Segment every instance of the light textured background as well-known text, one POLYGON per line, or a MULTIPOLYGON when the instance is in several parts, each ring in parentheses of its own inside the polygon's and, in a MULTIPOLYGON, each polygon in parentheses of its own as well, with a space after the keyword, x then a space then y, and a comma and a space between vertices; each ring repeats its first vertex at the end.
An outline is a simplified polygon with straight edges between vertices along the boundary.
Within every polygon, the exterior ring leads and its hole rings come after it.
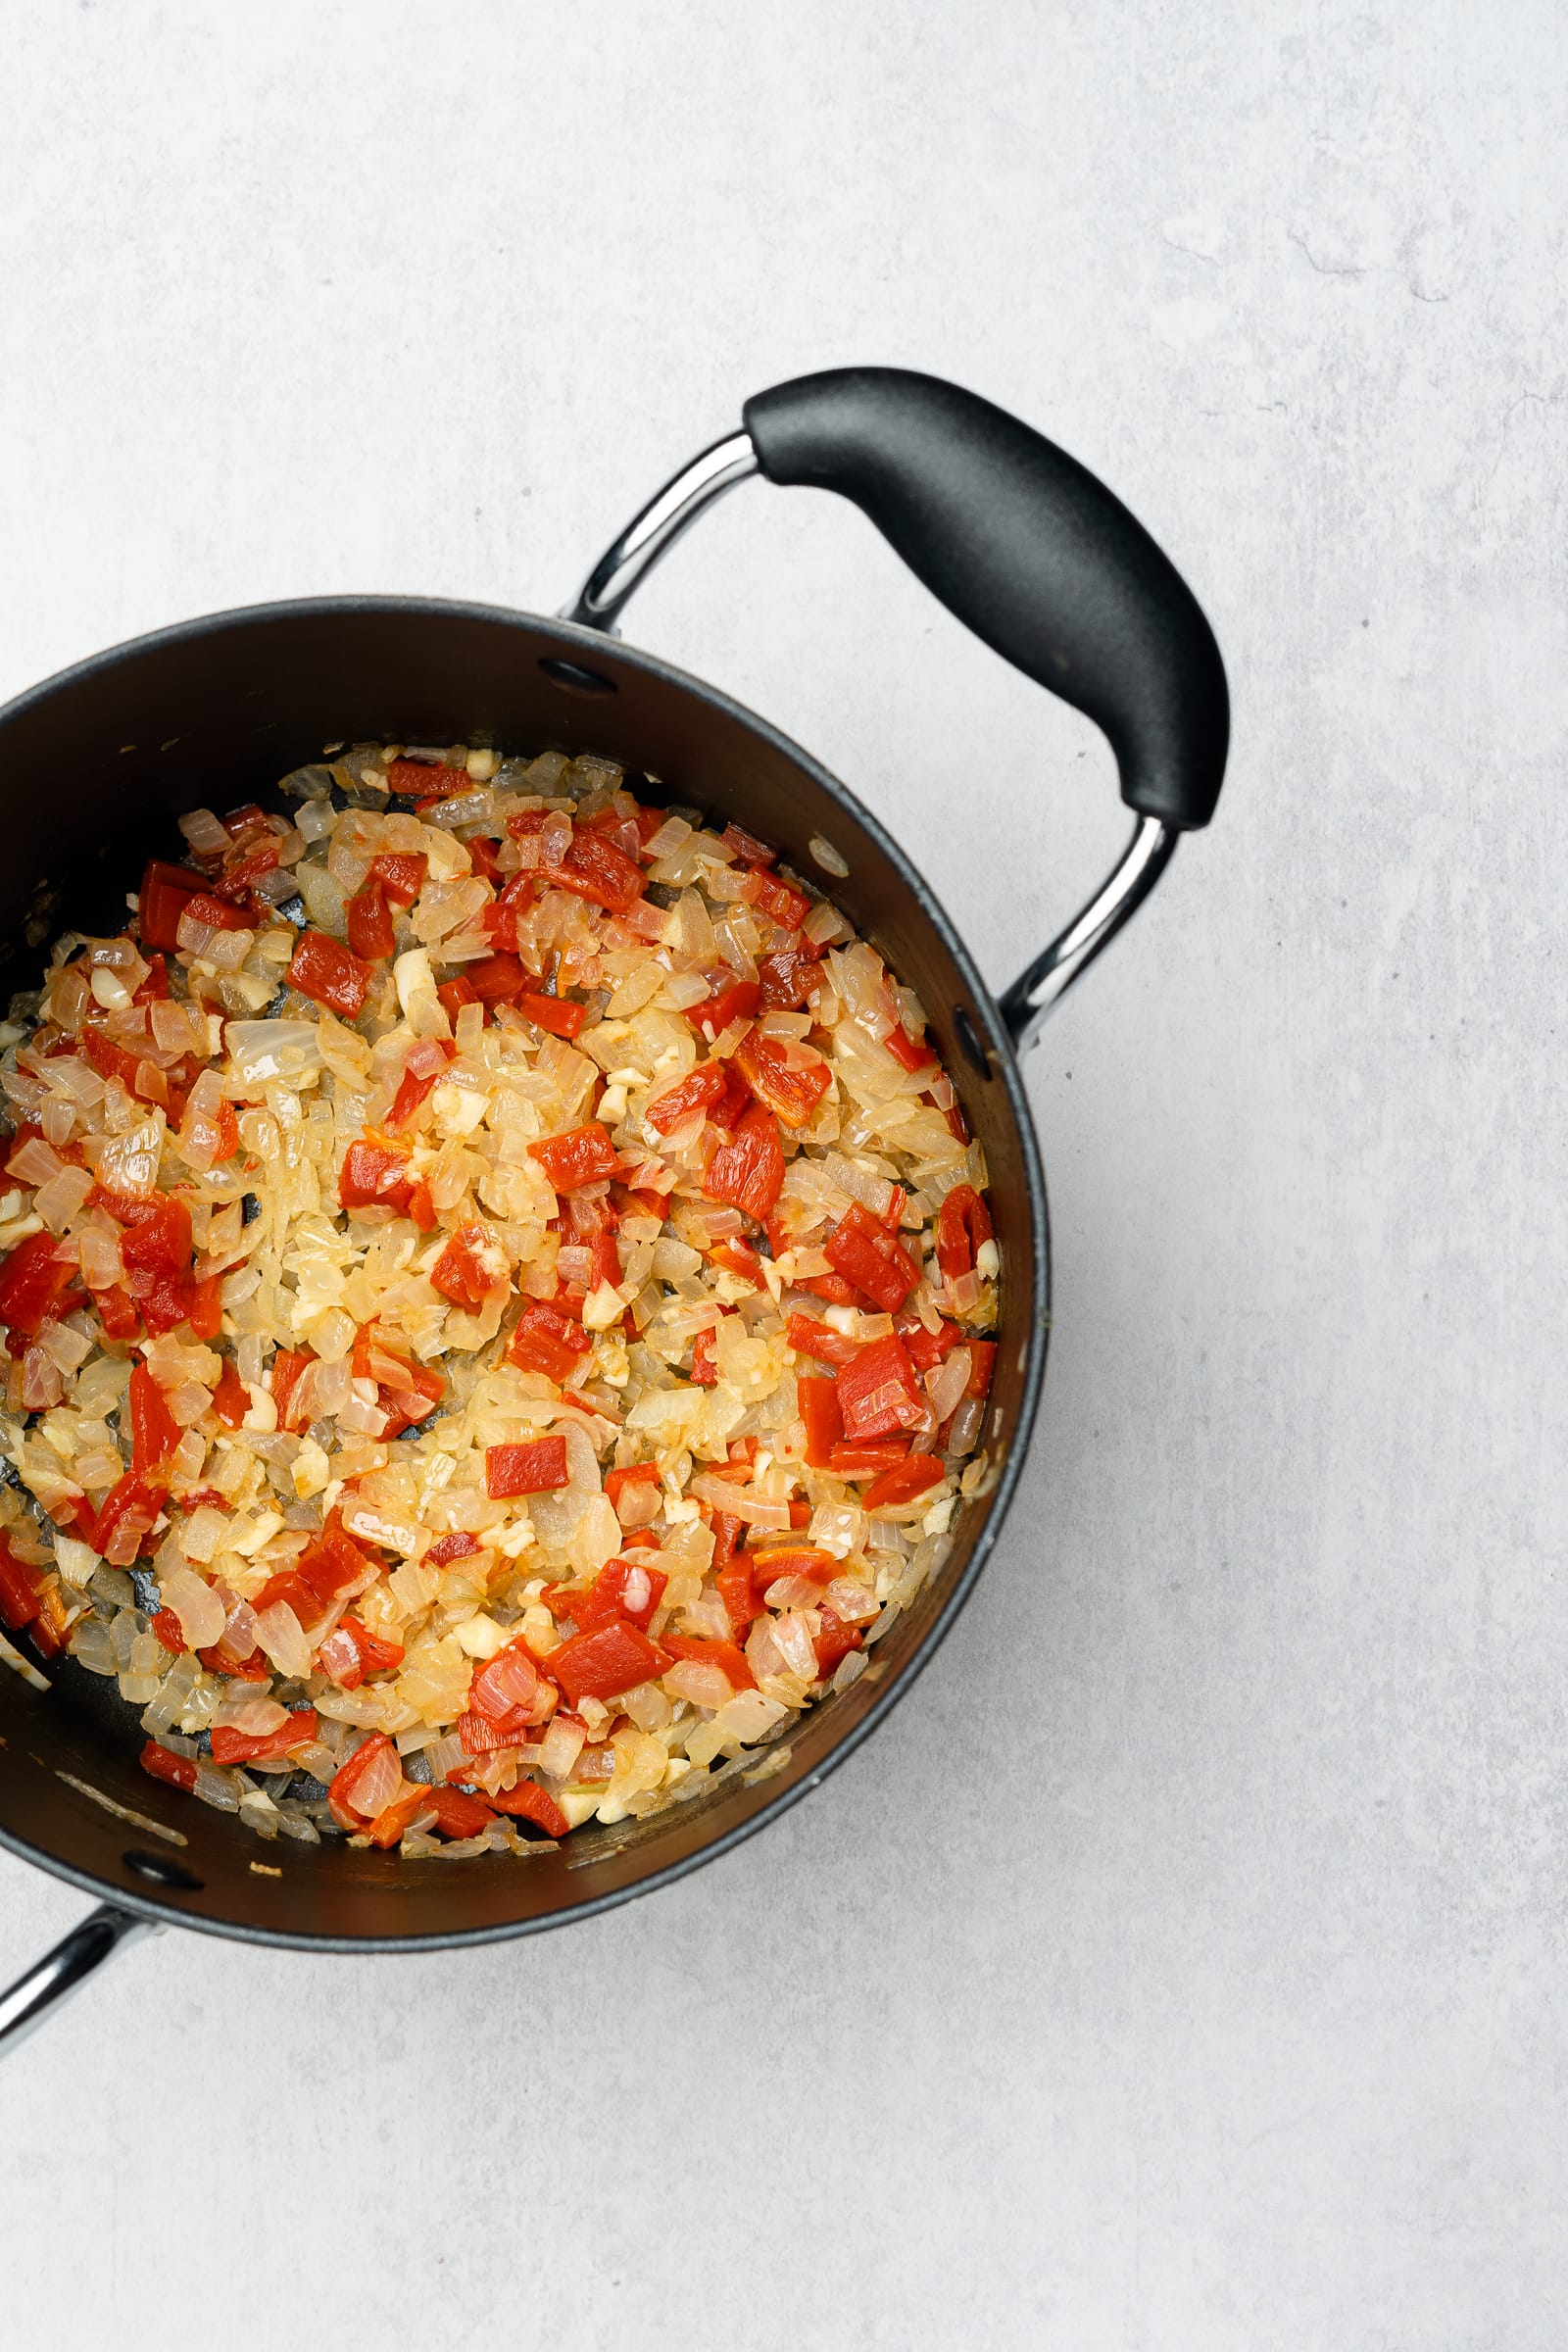
MULTIPOLYGON (((1008 1531, 958 1634, 881 1738, 771 1834, 670 1892, 565 1935, 455 1959, 320 1962, 175 1936, 136 1950, 4 2071, 0 2335, 20 2352, 165 2346, 193 2323, 238 2352, 291 2342, 790 2347, 1557 2347, 1568 2325, 1565 2084, 1563 965, 1565 35, 1557 0, 1402 9, 1334 0, 722 6, 715 0, 0 6, 0 690, 178 614, 313 589, 420 589, 552 607, 629 508, 764 383, 817 365, 878 359, 954 374, 1024 413, 1104 472, 1186 565, 1216 620, 1236 689, 1236 759, 1218 822, 1051 1031, 1030 1071, 1054 1192, 1060 1308, 1043 1427, 1008 1531)), ((1098 739, 959 636, 849 509, 752 486, 707 525, 637 607, 633 634, 731 688, 820 752, 926 863, 1000 986, 1099 874, 1124 831, 1098 739)), ((76 1894, 0 1859, 0 1974, 79 1914, 76 1894)))

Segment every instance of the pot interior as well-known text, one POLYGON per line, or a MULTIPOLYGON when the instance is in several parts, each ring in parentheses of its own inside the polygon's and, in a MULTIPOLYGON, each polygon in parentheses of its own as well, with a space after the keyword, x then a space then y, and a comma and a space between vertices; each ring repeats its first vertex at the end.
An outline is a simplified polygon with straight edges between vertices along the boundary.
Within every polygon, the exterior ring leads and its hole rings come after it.
POLYGON ((328 1844, 265 1843, 236 1822, 149 1780, 135 1763, 143 1735, 113 1685, 59 1659, 46 1695, 0 1672, 0 1838, 30 1858, 133 1907, 264 1940, 383 1946, 511 1934, 621 1898, 718 1850, 808 1787, 865 1734, 929 1654, 967 1592, 1007 1500, 1044 1369, 1048 1270, 1044 1185, 1016 1067, 991 998, 929 889, 875 821, 799 749, 723 697, 655 660, 581 629, 481 607, 359 598, 275 606, 200 620, 107 653, 32 691, 0 714, 0 778, 6 790, 10 854, 0 873, 0 939, 5 994, 34 985, 50 941, 66 925, 100 933, 118 928, 147 855, 179 856, 173 818, 190 808, 270 799, 277 778, 340 741, 373 740, 600 752, 659 780, 644 796, 735 819, 781 849, 783 862, 831 895, 927 1006, 933 1035, 988 1157, 1003 1271, 1003 1309, 988 1446, 1001 1470, 994 1490, 962 1511, 949 1563, 880 1643, 861 1678, 691 1802, 646 1821, 579 1831, 557 1851, 474 1858, 456 1868, 328 1844), (825 872, 810 848, 825 839, 849 870, 825 872))

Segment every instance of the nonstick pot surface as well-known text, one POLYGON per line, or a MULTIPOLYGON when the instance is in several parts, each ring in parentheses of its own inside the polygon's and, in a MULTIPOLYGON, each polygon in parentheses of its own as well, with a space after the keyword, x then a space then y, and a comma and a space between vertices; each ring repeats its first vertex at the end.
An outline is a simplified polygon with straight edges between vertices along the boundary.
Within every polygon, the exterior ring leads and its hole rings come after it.
POLYGON ((731 701, 662 662, 581 628, 479 606, 368 597, 279 604, 197 620, 98 656, 0 710, 0 773, 6 781, 10 855, 0 875, 0 922, 9 990, 30 987, 59 929, 115 930, 150 849, 172 855, 173 818, 191 807, 265 798, 280 776, 340 741, 378 740, 600 752, 658 781, 647 797, 733 818, 780 847, 784 862, 825 889, 927 1005, 933 1035, 988 1158, 1004 1290, 989 1444, 1001 1473, 992 1494, 962 1513, 949 1563, 848 1691, 802 1716, 786 1744, 759 1752, 712 1792, 650 1821, 576 1832, 559 1850, 442 1866, 340 1846, 270 1843, 139 1773, 137 1714, 104 1682, 57 1660, 47 1695, 0 1675, 0 1843, 124 1908, 256 1940, 332 1948, 406 1948, 520 1934, 621 1901, 720 1852, 795 1800, 864 1738, 930 1656, 972 1587, 1013 1490, 1043 1380, 1049 1298, 1048 1214, 1038 1151, 1007 1033, 970 957, 928 886, 874 818, 804 752, 731 701), (822 871, 809 850, 813 836, 827 840, 850 867, 843 880, 822 871))

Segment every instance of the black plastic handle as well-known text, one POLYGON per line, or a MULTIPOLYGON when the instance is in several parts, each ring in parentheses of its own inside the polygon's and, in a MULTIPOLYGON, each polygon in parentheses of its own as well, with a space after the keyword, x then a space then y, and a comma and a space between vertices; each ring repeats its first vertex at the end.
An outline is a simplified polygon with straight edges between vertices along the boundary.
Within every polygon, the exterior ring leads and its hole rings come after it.
POLYGON ((964 389, 921 373, 861 367, 799 377, 751 398, 742 414, 764 475, 776 484, 806 484, 839 492, 860 508, 918 576, 958 619, 1026 674, 1096 720, 1112 745, 1127 806, 1175 829, 1201 828, 1213 814, 1225 769, 1230 702, 1218 645, 1195 597, 1159 547, 1127 509, 1076 461, 1017 418, 964 389))

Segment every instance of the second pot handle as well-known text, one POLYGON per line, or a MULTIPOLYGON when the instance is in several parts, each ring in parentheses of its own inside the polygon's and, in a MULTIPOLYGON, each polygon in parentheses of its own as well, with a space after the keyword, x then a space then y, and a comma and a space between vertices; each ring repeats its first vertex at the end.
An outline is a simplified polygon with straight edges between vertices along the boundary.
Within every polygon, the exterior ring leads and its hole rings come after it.
POLYGON ((1228 693, 1219 649, 1194 595, 1148 531, 1101 481, 1045 436, 977 395, 940 379, 900 369, 858 367, 796 378, 747 401, 742 416, 764 475, 773 482, 832 489, 858 505, 926 586, 972 631, 1024 673, 1097 721, 1116 755, 1125 804, 1175 830, 1201 828, 1213 814, 1224 772, 1228 741, 1228 693))
POLYGON ((1123 859, 1097 895, 1002 996, 999 1006, 1016 1047, 1030 1043, 1048 1012, 1151 891, 1181 834, 1210 821, 1223 779, 1229 737, 1229 694, 1217 644, 1196 598, 1153 539, 1102 482, 1033 428, 963 388, 909 370, 859 367, 792 379, 745 403, 745 430, 714 445, 672 479, 607 550, 562 617, 608 633, 645 574, 712 501, 749 475, 834 490, 858 505, 914 571, 955 615, 1023 672, 1096 720, 1115 753, 1123 797, 1139 821, 1123 859))
POLYGON ((122 1945, 157 1932, 153 1923, 105 1903, 78 1921, 66 1936, 0 1995, 0 2059, 7 2055, 78 1990, 92 1974, 122 1945))

